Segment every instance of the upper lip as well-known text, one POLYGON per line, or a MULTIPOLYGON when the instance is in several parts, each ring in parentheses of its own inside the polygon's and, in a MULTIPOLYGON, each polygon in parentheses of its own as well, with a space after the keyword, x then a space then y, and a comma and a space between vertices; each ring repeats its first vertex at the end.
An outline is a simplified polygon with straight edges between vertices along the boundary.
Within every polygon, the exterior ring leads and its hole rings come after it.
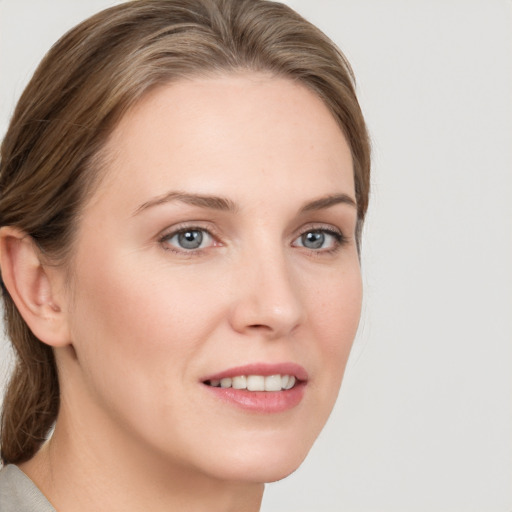
POLYGON ((285 362, 283 363, 253 363, 241 366, 233 367, 214 374, 209 375, 201 381, 218 380, 225 378, 232 378, 237 376, 258 375, 264 376, 277 375, 287 375, 294 376, 301 381, 308 381, 308 373, 301 365, 291 362, 285 362))

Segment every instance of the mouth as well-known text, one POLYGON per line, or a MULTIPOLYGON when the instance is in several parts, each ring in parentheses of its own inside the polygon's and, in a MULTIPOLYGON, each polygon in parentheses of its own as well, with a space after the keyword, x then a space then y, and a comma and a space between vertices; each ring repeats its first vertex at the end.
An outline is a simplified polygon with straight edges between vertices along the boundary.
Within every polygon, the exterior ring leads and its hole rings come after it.
POLYGON ((299 381, 295 376, 286 374, 284 375, 276 374, 267 376, 261 375, 242 375, 231 377, 226 377, 219 379, 211 379, 204 382, 207 386, 218 387, 226 389, 229 388, 240 390, 275 392, 292 389, 299 381))
POLYGON ((301 402, 305 392, 308 376, 304 368, 293 363, 283 364, 253 364, 230 369, 208 377, 202 381, 206 388, 215 396, 223 401, 240 408, 254 412, 269 413, 283 412, 296 406, 301 402))

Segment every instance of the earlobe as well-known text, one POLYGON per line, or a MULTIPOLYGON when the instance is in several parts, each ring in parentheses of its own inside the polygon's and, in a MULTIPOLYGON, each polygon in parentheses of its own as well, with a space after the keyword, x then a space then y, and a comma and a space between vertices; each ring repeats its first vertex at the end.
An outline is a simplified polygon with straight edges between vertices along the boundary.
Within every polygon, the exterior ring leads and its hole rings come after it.
POLYGON ((2 277, 5 286, 23 318, 35 336, 43 342, 54 347, 64 346, 70 343, 67 319, 61 303, 62 298, 56 292, 61 289, 57 280, 57 273, 49 270, 42 260, 41 252, 31 237, 24 232, 14 227, 5 226, 0 229, 0 265, 2 277))

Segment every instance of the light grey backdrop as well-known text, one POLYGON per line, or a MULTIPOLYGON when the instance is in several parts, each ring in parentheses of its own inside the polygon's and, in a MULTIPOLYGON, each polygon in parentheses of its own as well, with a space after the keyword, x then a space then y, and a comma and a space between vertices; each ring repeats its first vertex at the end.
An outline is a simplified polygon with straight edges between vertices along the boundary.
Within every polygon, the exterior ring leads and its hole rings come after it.
MULTIPOLYGON (((360 99, 372 134, 374 150, 373 193, 364 246, 365 304, 362 324, 337 407, 306 463, 290 479, 268 486, 262 509, 266 512, 337 511, 424 512, 512 512, 512 1, 504 0, 288 0, 290 4, 330 35, 348 56, 357 74, 360 99)), ((95 11, 118 2, 105 0, 0 0, 0 134, 4 133, 13 105, 44 51, 68 28, 95 11)), ((6 373, 10 356, 5 342, 0 345, 0 373, 6 373)))

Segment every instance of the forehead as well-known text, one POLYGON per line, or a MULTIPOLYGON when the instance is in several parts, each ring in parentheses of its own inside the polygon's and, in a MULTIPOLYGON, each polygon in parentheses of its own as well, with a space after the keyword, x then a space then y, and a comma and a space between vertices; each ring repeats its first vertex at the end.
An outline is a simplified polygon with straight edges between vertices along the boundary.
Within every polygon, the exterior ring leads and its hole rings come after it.
POLYGON ((109 158, 107 183, 113 181, 119 193, 129 183, 132 190, 134 183, 137 194, 156 195, 169 188, 187 189, 191 187, 198 193, 227 195, 242 193, 242 184, 247 188, 246 192, 258 191, 265 179, 267 188, 271 185, 288 191, 306 186, 312 189, 319 187, 318 194, 324 194, 329 186, 353 193, 353 173, 350 149, 335 119, 319 97, 304 86, 288 79, 253 73, 178 81, 151 91, 124 116, 114 131, 106 147, 109 158))

